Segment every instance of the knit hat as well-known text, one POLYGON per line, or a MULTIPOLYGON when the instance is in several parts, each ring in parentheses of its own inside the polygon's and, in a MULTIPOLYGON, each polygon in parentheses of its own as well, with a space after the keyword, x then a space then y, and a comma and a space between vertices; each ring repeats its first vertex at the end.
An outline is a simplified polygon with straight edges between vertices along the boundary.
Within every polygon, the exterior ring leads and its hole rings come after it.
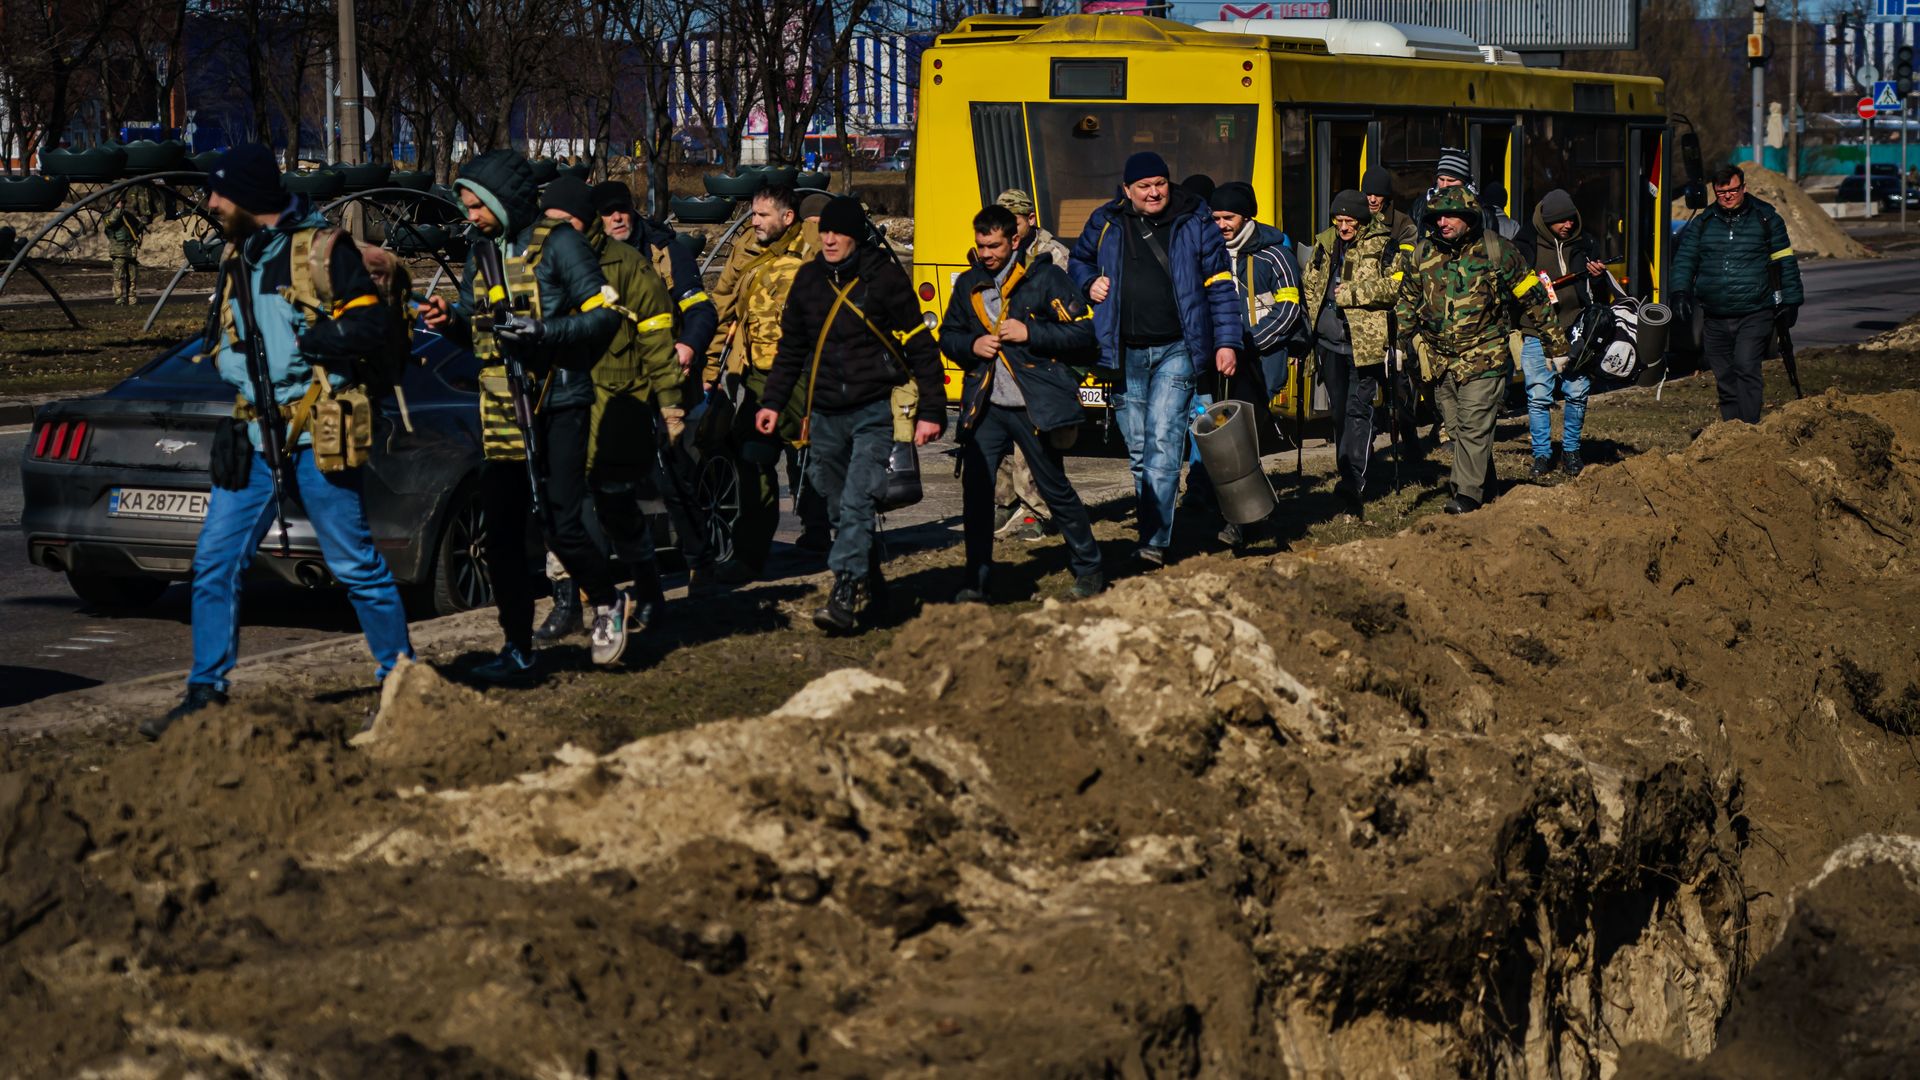
POLYGON ((1378 196, 1391 199, 1394 194, 1392 173, 1383 167, 1375 166, 1365 171, 1359 190, 1364 195, 1378 196))
POLYGON ((1212 210, 1230 212, 1245 218, 1253 218, 1257 212, 1257 195, 1250 183, 1235 181, 1217 186, 1208 202, 1212 210))
POLYGON ((222 154, 208 174, 208 188, 211 193, 220 195, 246 210, 256 214, 274 214, 286 208, 289 197, 283 186, 279 169, 271 150, 262 144, 247 143, 236 145, 222 154))
POLYGON ((1335 194, 1331 203, 1331 217, 1350 216, 1363 225, 1371 221, 1372 215, 1362 195, 1357 190, 1347 189, 1335 194))
POLYGON ((625 182, 608 180, 594 186, 591 193, 595 210, 602 215, 616 212, 637 213, 632 191, 625 182))
POLYGON ((544 188, 541 206, 542 210, 559 210, 587 225, 596 219, 594 192, 584 181, 570 174, 562 174, 544 188))
POLYGON ((1435 171, 1437 176, 1451 176, 1466 182, 1470 177, 1470 167, 1467 152, 1463 149, 1442 147, 1435 171))
POLYGON ((1541 220, 1548 225, 1577 218, 1579 211, 1572 197, 1565 190, 1556 188, 1548 192, 1541 200, 1539 207, 1541 220))
POLYGON ((824 193, 816 192, 805 197, 799 204, 798 217, 803 220, 820 217, 833 197, 824 193))
POLYGON ((822 233, 830 232, 858 239, 866 235, 866 216, 862 204, 855 198, 843 195, 833 197, 822 211, 818 229, 822 233))
POLYGON ((1217 189, 1215 181, 1208 175, 1201 173, 1196 173, 1182 180, 1179 185, 1184 190, 1203 201, 1210 201, 1217 189))
POLYGON ((996 200, 996 204, 1007 209, 1017 215, 1034 215, 1035 206, 1031 196, 1024 189, 1010 188, 1000 193, 996 200))
POLYGON ((1144 179, 1155 177, 1169 177, 1171 171, 1164 159, 1158 153, 1151 151, 1141 151, 1133 154, 1127 158, 1123 171, 1123 184, 1130 185, 1144 179))

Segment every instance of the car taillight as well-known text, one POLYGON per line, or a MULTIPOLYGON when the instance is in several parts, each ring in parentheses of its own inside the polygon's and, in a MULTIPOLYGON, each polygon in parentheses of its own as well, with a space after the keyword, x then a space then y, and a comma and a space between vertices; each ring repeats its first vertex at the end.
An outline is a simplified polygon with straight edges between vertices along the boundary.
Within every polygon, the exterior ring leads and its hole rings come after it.
POLYGON ((63 421, 56 428, 48 456, 51 459, 58 459, 62 453, 69 427, 68 423, 63 421))
POLYGON ((68 452, 66 458, 71 463, 79 460, 84 447, 88 428, 87 423, 83 420, 76 424, 71 434, 68 452))
POLYGON ((44 424, 40 427, 32 456, 36 459, 44 457, 51 437, 55 429, 53 424, 44 424))

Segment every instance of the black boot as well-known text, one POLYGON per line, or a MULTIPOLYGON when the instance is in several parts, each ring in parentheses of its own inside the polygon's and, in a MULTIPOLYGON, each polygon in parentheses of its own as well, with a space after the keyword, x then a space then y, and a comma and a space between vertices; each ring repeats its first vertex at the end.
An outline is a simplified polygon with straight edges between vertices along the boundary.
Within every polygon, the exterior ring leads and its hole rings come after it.
POLYGON ((580 632, 583 628, 583 615, 582 604, 578 589, 571 578, 552 581, 553 605, 546 620, 534 631, 535 642, 542 644, 550 644, 580 632))
POLYGON ((836 575, 826 604, 813 614, 813 621, 818 628, 830 634, 849 634, 856 629, 858 617, 864 605, 866 586, 864 581, 856 575, 841 573, 836 575))
POLYGON ((162 716, 150 718, 140 724, 138 730, 141 735, 150 740, 156 740, 176 721, 209 707, 228 703, 228 695, 208 684, 190 683, 182 702, 162 716))

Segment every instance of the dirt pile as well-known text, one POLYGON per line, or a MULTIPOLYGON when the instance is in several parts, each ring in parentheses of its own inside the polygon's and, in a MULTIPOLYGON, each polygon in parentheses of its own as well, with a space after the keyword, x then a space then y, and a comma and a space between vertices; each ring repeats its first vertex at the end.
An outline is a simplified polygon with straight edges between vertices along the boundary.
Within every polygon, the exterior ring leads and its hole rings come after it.
MULTIPOLYGON (((1870 859, 1829 859, 1862 832, 1920 833, 1911 723, 1920 723, 1913 532, 1920 507, 1920 393, 1800 401, 1755 427, 1716 425, 1682 454, 1640 456, 1551 490, 1518 490, 1483 512, 1304 556, 1194 560, 1085 602, 1023 612, 942 605, 901 629, 875 664, 818 678, 766 717, 718 722, 593 754, 566 744, 566 717, 510 716, 421 666, 401 674, 371 729, 313 707, 216 711, 94 773, 63 775, 37 763, 0 776, 0 1034, 21 1072, 281 1071, 293 1075, 646 1075, 1607 1076, 1622 1059, 1692 1069, 1740 1019, 1786 999, 1796 963, 1846 964, 1823 941, 1868 942, 1912 883, 1870 859)), ((1883 988, 1833 1014, 1833 1032, 1867 1032, 1878 1009, 1912 1004, 1883 988)), ((1875 1033, 1875 1061, 1918 1051, 1910 1018, 1875 1033)), ((1754 1057, 1746 1075, 1784 1074, 1796 1059, 1754 1057)))
POLYGON ((1909 351, 1920 350, 1920 316, 1907 320, 1896 327, 1876 335, 1860 343, 1858 348, 1870 351, 1909 351))
MULTIPOLYGON (((1825 209, 1811 198, 1798 184, 1783 175, 1753 163, 1741 163, 1747 187, 1754 195, 1770 204, 1783 218, 1796 254, 1829 258, 1856 259, 1877 257, 1874 252, 1847 234, 1825 209)), ((1676 200, 1671 206, 1674 220, 1689 220, 1695 213, 1676 200)))
MULTIPOLYGON (((189 239, 198 239, 206 227, 205 222, 195 216, 172 221, 159 220, 149 223, 138 251, 140 266, 158 269, 176 270, 183 261, 182 243, 189 239)), ((53 235, 48 243, 64 243, 70 237, 75 239, 57 254, 47 243, 35 248, 35 259, 72 259, 106 261, 109 257, 109 242, 98 230, 99 216, 85 213, 53 235)), ((12 226, 21 242, 32 239, 55 214, 0 213, 0 228, 12 226)))

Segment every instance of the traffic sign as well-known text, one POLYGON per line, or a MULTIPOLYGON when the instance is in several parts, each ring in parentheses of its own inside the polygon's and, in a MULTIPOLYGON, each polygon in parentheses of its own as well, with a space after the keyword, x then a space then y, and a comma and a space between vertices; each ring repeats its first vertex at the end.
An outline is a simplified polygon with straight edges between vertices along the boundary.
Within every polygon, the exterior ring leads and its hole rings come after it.
POLYGON ((1879 69, 1870 63, 1860 65, 1855 72, 1855 77, 1862 90, 1868 90, 1880 77, 1879 69))
POLYGON ((1870 97, 1861 97, 1857 104, 1857 114, 1864 119, 1871 120, 1877 116, 1874 99, 1870 97))
POLYGON ((1902 100, 1898 92, 1894 81, 1878 81, 1873 84, 1873 106, 1877 112, 1902 112, 1902 100))

